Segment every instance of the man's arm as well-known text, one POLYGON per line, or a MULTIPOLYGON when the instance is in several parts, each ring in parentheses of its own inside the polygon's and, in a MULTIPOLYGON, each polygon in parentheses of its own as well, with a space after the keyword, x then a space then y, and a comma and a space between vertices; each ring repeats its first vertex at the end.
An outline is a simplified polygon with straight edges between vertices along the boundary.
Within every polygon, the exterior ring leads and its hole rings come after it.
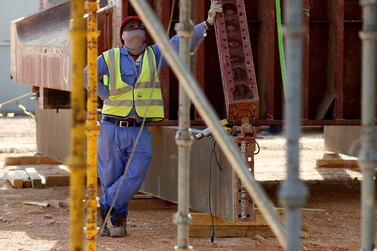
MULTIPOLYGON (((211 2, 210 10, 208 12, 208 16, 206 21, 198 24, 194 26, 193 31, 193 35, 191 41, 191 51, 192 51, 197 47, 204 37, 206 33, 207 30, 212 26, 213 26, 216 19, 217 14, 223 12, 222 5, 216 1, 211 2)), ((163 57, 160 49, 155 43, 152 47, 154 51, 156 58, 157 64, 158 66, 161 59, 161 63, 160 68, 161 68, 167 65, 166 61, 163 57)), ((176 35, 172 37, 171 42, 176 51, 180 50, 179 49, 179 37, 180 36, 176 35)))
MULTIPOLYGON (((203 39, 206 33, 206 29, 204 25, 204 23, 199 23, 193 27, 193 35, 191 41, 191 51, 193 51, 199 44, 203 39)), ((167 65, 167 63, 165 59, 162 55, 161 51, 157 44, 153 44, 155 45, 152 45, 152 50, 153 48, 156 58, 157 67, 158 66, 161 59, 161 64, 160 69, 167 65)), ((176 35, 171 38, 171 43, 177 52, 179 49, 179 37, 180 36, 176 35)))
MULTIPOLYGON (((97 65, 98 77, 100 77, 104 75, 108 75, 108 72, 107 65, 102 55, 99 55, 97 59, 97 65)), ((105 86, 101 80, 98 80, 97 83, 97 95, 103 100, 104 100, 109 97, 109 91, 107 86, 105 86)), ((87 74, 88 76, 88 70, 87 65, 84 70, 85 88, 86 90, 88 87, 88 79, 87 74)))

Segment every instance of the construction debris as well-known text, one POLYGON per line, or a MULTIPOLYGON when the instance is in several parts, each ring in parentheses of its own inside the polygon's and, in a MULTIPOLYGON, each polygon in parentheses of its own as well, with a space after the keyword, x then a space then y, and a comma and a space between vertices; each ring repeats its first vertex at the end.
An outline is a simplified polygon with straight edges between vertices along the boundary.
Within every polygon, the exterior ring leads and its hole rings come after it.
POLYGON ((7 179, 11 184, 14 188, 29 188, 31 187, 31 183, 28 175, 25 170, 20 170, 10 169, 5 175, 7 179))
POLYGON ((22 165, 20 166, 10 166, 10 170, 6 172, 5 176, 12 186, 16 188, 38 188, 54 186, 69 186, 69 172, 67 167, 63 165, 22 165))
POLYGON ((339 154, 335 153, 325 153, 321 159, 316 160, 316 167, 319 168, 343 168, 356 169, 360 169, 359 166, 358 161, 355 159, 342 159, 342 158, 339 154))
POLYGON ((29 167, 31 168, 25 168, 25 170, 30 179, 32 186, 32 188, 42 188, 42 181, 41 177, 33 167, 29 167))
POLYGON ((50 207, 57 208, 68 208, 69 206, 69 200, 49 200, 48 202, 50 207))
POLYGON ((24 201, 23 204, 28 205, 36 206, 45 207, 49 207, 49 203, 46 201, 41 202, 33 201, 24 201))

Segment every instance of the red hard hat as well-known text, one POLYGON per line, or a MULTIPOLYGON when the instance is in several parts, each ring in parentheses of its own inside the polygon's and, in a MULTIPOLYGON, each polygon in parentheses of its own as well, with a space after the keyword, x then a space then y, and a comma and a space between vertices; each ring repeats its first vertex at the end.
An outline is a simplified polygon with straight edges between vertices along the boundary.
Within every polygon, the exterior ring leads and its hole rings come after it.
POLYGON ((141 23, 141 18, 138 16, 129 16, 127 17, 122 19, 121 23, 120 32, 120 39, 123 46, 124 42, 122 38, 122 36, 123 30, 126 24, 132 21, 140 21, 141 23))

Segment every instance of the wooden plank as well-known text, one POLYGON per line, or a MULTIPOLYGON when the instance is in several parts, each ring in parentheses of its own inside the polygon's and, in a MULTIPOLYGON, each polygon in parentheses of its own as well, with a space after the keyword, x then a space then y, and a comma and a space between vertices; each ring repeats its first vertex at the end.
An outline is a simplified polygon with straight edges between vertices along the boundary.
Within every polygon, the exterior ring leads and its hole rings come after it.
MULTIPOLYGON (((215 229, 215 233, 216 237, 248 237, 258 235, 265 237, 273 237, 274 235, 272 231, 268 225, 259 209, 255 209, 256 220, 252 222, 233 221, 229 221, 217 216, 213 216, 213 220, 215 229)), ((191 213, 192 219, 192 223, 190 226, 190 237, 211 237, 212 231, 212 220, 210 215, 206 213, 191 213)), ((302 212, 304 216, 316 216, 323 215, 326 211, 323 209, 319 209, 303 208, 302 212)), ((308 238, 308 224, 302 223, 302 238, 308 238)), ((283 219, 285 210, 284 208, 276 208, 278 215, 283 219)))
POLYGON ((34 165, 26 167, 35 169, 36 173, 41 180, 42 185, 47 186, 68 186, 69 184, 69 171, 67 166, 63 165, 34 165))
MULTIPOLYGON (((215 224, 222 225, 235 225, 233 224, 242 225, 267 225, 267 223, 263 216, 261 212, 258 208, 255 208, 255 221, 251 221, 247 222, 243 221, 230 221, 220 217, 214 216, 213 219, 215 224)), ((212 220, 210 215, 206 213, 192 213, 193 222, 191 223, 194 225, 210 225, 212 224, 212 220)), ((326 211, 327 210, 321 209, 304 208, 303 207, 302 212, 304 216, 308 216, 323 215, 326 211)), ((276 208, 276 210, 281 219, 282 218, 284 217, 285 209, 283 208, 276 208)))
MULTIPOLYGON (((255 235, 259 235, 265 237, 274 237, 273 233, 267 225, 215 225, 215 236, 219 238, 230 237, 254 237, 255 235)), ((191 225, 190 228, 190 234, 189 232, 190 237, 203 238, 210 238, 212 234, 212 226, 206 225, 191 225)))
POLYGON ((42 188, 42 180, 41 178, 35 169, 36 168, 30 167, 29 168, 25 168, 25 170, 29 177, 31 182, 32 187, 35 188, 42 188))
POLYGON ((69 172, 67 166, 61 165, 37 165, 39 166, 34 166, 34 167, 38 173, 42 180, 42 183, 46 186, 68 186, 69 184, 69 172))
POLYGON ((5 176, 11 185, 15 188, 22 188, 23 186, 23 182, 22 178, 18 177, 16 174, 15 170, 10 170, 6 172, 5 176))
POLYGON ((6 157, 4 161, 4 165, 6 166, 17 165, 25 165, 44 164, 60 164, 59 162, 55 160, 45 156, 20 156, 16 157, 6 157))
MULTIPOLYGON (((69 168, 64 165, 21 165, 19 166, 12 166, 10 170, 17 170, 18 173, 27 177, 29 184, 24 182, 24 187, 31 187, 31 182, 27 173, 25 170, 31 168, 30 171, 35 170, 35 174, 32 174, 37 183, 37 175, 41 181, 41 185, 48 186, 69 186, 69 168)), ((38 186, 38 184, 35 185, 38 186)))
MULTIPOLYGON (((263 216, 259 213, 257 214, 256 215, 256 220, 247 222, 248 221, 230 221, 220 217, 214 216, 213 215, 213 220, 215 225, 241 225, 245 226, 250 225, 266 225, 266 223, 264 220, 263 216)), ((210 225, 212 224, 212 220, 210 215, 206 213, 191 213, 193 221, 192 220, 192 225, 210 225)))
POLYGON ((6 172, 6 175, 5 175, 7 179, 11 184, 13 187, 18 188, 29 188, 31 187, 31 183, 29 177, 25 171, 24 170, 20 170, 14 169, 6 172))
MULTIPOLYGON (((238 221, 229 221, 224 219, 220 217, 213 216, 216 237, 251 237, 256 235, 260 235, 264 237, 273 237, 274 235, 267 224, 265 222, 263 216, 258 212, 256 215, 256 220, 252 222, 238 221)), ((212 231, 212 220, 210 215, 205 213, 192 213, 191 215, 193 220, 190 226, 190 237, 211 237, 212 231)))
POLYGON ((342 168, 359 169, 358 162, 357 160, 353 160, 337 159, 318 159, 320 160, 316 160, 316 167, 319 168, 342 168))
POLYGON ((129 201, 129 205, 128 206, 130 210, 144 210, 163 209, 169 209, 176 208, 176 204, 148 195, 142 194, 138 194, 129 201))

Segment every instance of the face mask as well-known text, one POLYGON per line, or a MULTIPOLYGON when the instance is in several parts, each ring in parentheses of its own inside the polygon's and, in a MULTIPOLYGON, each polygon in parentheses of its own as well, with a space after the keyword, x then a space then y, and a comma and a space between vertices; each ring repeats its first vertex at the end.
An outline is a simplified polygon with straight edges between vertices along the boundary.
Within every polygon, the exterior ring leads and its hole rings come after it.
POLYGON ((143 30, 137 29, 139 30, 123 31, 122 36, 122 38, 124 42, 124 47, 128 49, 129 53, 133 55, 140 55, 145 49, 145 31, 143 30))

